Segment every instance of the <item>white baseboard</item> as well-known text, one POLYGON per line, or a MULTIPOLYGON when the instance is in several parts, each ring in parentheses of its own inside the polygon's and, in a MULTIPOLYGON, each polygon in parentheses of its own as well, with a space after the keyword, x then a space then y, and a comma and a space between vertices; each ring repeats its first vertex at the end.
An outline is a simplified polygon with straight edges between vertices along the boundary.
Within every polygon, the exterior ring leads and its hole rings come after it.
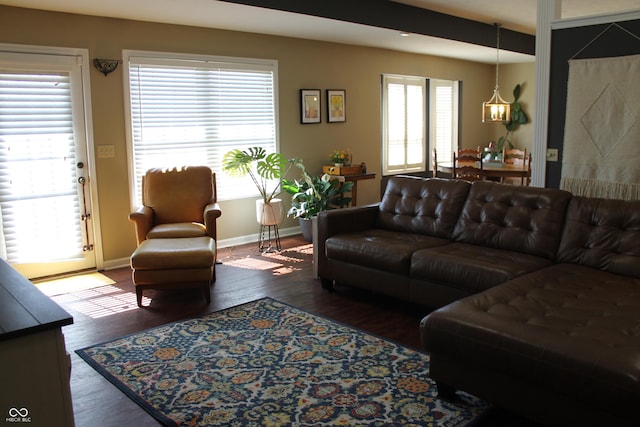
MULTIPOLYGON (((235 238, 219 240, 217 243, 218 248, 223 248, 236 246, 253 243, 257 243, 259 239, 259 233, 249 235, 236 237, 235 238)), ((122 258, 110 260, 105 260, 103 264, 105 270, 111 270, 130 266, 130 258, 122 258)), ((296 226, 282 229, 279 229, 279 234, 282 238, 302 233, 299 226, 296 226)))

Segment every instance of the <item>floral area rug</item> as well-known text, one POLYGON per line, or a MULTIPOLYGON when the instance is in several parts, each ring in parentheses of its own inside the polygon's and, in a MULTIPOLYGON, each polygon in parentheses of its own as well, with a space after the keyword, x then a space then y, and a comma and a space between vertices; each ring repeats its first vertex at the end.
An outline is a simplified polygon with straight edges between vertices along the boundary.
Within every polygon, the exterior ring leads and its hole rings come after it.
POLYGON ((460 392, 454 403, 437 399, 435 384, 428 378, 429 360, 428 355, 270 299, 266 298, 201 317, 169 324, 77 351, 82 358, 158 420, 168 426, 461 426, 484 411, 488 405, 475 397, 460 392))

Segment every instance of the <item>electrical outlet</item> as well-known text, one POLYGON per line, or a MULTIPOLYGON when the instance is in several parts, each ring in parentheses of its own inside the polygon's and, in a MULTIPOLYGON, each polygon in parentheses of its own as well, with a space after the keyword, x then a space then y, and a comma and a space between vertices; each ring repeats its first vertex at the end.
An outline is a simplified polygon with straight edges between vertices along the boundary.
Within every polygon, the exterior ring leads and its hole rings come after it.
POLYGON ((556 162, 558 161, 558 149, 552 148, 548 148, 546 152, 546 159, 547 161, 556 162))
POLYGON ((115 156, 115 149, 114 145, 98 145, 98 158, 114 158, 115 156))

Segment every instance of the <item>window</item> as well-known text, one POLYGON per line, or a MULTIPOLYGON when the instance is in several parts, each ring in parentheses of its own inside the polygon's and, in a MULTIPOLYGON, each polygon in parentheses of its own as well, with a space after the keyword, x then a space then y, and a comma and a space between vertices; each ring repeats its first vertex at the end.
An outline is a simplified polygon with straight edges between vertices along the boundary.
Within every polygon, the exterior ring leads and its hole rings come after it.
MULTIPOLYGON (((459 109, 458 104, 458 81, 430 79, 429 83, 430 91, 430 112, 429 116, 430 142, 430 148, 429 153, 432 154, 434 148, 438 154, 438 158, 440 162, 448 162, 452 160, 452 154, 458 147, 458 113, 459 109)), ((429 164, 433 165, 432 160, 429 164)))
POLYGON ((421 78, 383 75, 383 175, 412 172, 424 171, 426 163, 425 152, 425 107, 426 80, 421 78))
POLYGON ((125 51, 124 56, 128 69, 129 134, 130 166, 133 187, 132 206, 140 205, 141 178, 149 168, 166 168, 188 165, 207 165, 217 172, 218 199, 237 199, 257 195, 256 190, 249 178, 243 180, 226 176, 221 167, 222 156, 231 149, 261 146, 268 152, 277 151, 277 110, 276 93, 277 61, 211 57, 194 57, 183 55, 125 51))
POLYGON ((434 148, 440 153, 446 153, 442 159, 447 159, 457 146, 458 136, 458 81, 430 79, 415 77, 383 75, 383 94, 382 99, 383 125, 383 175, 426 171, 427 160, 434 148), (427 118, 428 116, 429 142, 427 145, 427 118))

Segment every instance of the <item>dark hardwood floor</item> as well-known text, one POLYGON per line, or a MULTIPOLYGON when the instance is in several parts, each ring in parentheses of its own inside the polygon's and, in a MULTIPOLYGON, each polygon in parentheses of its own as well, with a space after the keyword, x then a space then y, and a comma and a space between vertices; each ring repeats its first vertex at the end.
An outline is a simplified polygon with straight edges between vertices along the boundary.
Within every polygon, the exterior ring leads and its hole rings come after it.
POLYGON ((216 266, 217 279, 212 289, 212 301, 208 306, 199 290, 144 292, 151 299, 144 302, 149 307, 137 308, 134 289, 129 268, 102 272, 116 284, 54 297, 57 302, 74 316, 74 324, 63 328, 67 349, 72 359, 71 386, 76 427, 137 426, 158 426, 157 422, 142 409, 76 355, 75 350, 167 323, 216 311, 268 296, 274 299, 358 328, 414 348, 420 348, 419 321, 428 311, 424 308, 346 287, 339 287, 333 292, 323 291, 318 280, 312 277, 311 245, 297 236, 282 239, 283 252, 279 253, 260 254, 255 245, 219 249, 218 259, 223 263, 216 266))

